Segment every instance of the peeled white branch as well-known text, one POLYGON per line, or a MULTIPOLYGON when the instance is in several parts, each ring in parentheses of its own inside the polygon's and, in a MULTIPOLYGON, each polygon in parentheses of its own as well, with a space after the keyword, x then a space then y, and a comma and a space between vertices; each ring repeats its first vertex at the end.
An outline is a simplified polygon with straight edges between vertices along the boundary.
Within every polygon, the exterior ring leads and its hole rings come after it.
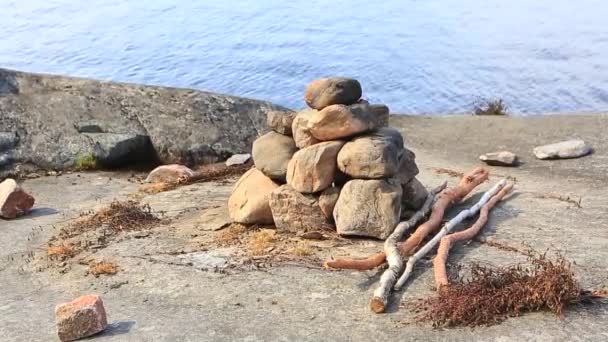
MULTIPOLYGON (((446 210, 454 204, 459 202, 476 187, 487 180, 488 176, 488 171, 482 168, 475 168, 475 169, 463 175, 457 186, 444 190, 437 196, 437 200, 433 205, 429 219, 418 227, 405 241, 399 244, 399 250, 402 256, 409 256, 414 249, 422 242, 425 237, 439 228, 443 217, 446 210)), ((386 261, 386 255, 383 251, 362 259, 343 258, 341 259, 332 259, 324 261, 324 267, 338 269, 369 270, 379 266, 386 261)))
POLYGON ((446 268, 446 264, 450 248, 457 242, 463 242, 471 239, 479 233, 488 220, 489 213, 493 207, 509 193, 513 187, 513 184, 509 184, 504 187, 485 204, 481 207, 478 219, 475 223, 468 228, 464 230, 446 235, 440 241, 436 256, 433 261, 436 287, 438 290, 444 286, 448 286, 448 280, 446 268))
POLYGON ((371 310, 377 313, 382 313, 384 311, 393 286, 396 282, 399 275, 402 271, 404 262, 399 251, 398 243, 407 231, 412 228, 421 220, 428 215, 435 200, 436 195, 445 189, 447 182, 444 182, 443 184, 434 189, 428 194, 424 204, 409 220, 399 223, 391 235, 386 240, 384 244, 384 250, 387 257, 388 268, 383 274, 380 280, 379 286, 376 290, 370 302, 370 306, 371 310))
POLYGON ((412 272, 415 263, 427 254, 433 248, 437 245, 444 236, 465 219, 477 214, 482 206, 493 196, 506 185, 506 180, 503 179, 486 192, 476 204, 470 208, 462 211, 455 217, 445 224, 441 230, 428 242, 413 255, 409 259, 406 265, 406 269, 395 285, 395 290, 400 290, 408 279, 412 272))

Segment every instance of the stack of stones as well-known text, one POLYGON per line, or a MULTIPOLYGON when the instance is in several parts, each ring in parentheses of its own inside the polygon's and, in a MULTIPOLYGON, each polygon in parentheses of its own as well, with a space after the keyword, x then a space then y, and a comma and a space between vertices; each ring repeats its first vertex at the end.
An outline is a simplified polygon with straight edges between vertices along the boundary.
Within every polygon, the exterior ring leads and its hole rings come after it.
POLYGON ((404 147, 403 138, 397 130, 388 127, 389 111, 388 106, 370 104, 361 98, 362 92, 360 83, 354 79, 340 78, 329 78, 312 81, 306 88, 304 98, 310 108, 297 112, 268 112, 268 126, 272 131, 260 137, 253 143, 252 154, 255 167, 244 174, 236 184, 228 204, 230 215, 233 221, 245 224, 275 224, 278 230, 297 233, 310 231, 335 230, 342 235, 364 236, 383 239, 388 237, 402 217, 422 206, 427 194, 426 188, 414 177, 418 174, 414 153, 404 147))

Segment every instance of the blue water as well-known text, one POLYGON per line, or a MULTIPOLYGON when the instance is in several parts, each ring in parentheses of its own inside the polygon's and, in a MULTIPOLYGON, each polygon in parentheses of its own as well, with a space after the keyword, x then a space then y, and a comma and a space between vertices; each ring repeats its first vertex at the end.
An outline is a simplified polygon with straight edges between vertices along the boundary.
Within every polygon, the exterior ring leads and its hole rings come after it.
POLYGON ((382 2, 358 0, 339 1, 319 0, 178 1, 174 0, 125 1, 115 0, 0 0, 0 67, 39 72, 65 74, 113 80, 194 88, 268 100, 294 108, 303 107, 302 92, 308 80, 327 75, 347 75, 361 80, 365 98, 388 105, 394 113, 443 113, 466 112, 478 98, 502 97, 515 113, 534 113, 608 110, 608 3, 604 0, 386 0, 382 2))

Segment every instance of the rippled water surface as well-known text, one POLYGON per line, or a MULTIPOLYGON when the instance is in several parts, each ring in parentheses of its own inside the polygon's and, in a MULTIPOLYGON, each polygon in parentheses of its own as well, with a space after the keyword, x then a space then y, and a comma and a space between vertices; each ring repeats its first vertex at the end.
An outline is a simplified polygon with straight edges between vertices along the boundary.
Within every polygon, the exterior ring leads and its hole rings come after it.
POLYGON ((386 0, 382 2, 357 0, 341 1, 314 0, 196 1, 159 0, 146 1, 94 0, 0 0, 0 67, 135 82, 195 88, 268 100, 294 108, 303 107, 302 92, 306 81, 325 75, 345 75, 357 78, 362 82, 365 96, 371 100, 388 104, 394 113, 450 113, 468 111, 477 98, 503 97, 513 112, 530 113, 608 110, 608 2, 601 0, 483 0, 386 0))

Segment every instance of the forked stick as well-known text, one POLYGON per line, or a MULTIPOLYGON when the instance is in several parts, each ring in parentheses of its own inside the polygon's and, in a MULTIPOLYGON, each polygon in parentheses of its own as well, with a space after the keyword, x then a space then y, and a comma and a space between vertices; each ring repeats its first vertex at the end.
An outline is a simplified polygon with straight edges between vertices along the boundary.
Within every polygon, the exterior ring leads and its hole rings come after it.
MULTIPOLYGON (((455 187, 443 190, 439 195, 437 200, 433 205, 430 218, 416 229, 416 230, 405 242, 400 244, 399 249, 401 256, 408 256, 421 242, 428 234, 439 228, 446 209, 459 202, 477 186, 487 180, 488 176, 488 171, 482 168, 477 168, 463 176, 458 185, 455 187)), ((386 259, 386 255, 383 251, 364 259, 353 259, 347 258, 341 259, 327 260, 323 265, 328 268, 363 270, 370 270, 384 263, 386 259)))
POLYGON ((439 243, 439 241, 457 225, 465 219, 478 213, 482 205, 486 204, 490 199, 493 196, 501 190, 506 184, 506 180, 502 180, 484 194, 480 200, 475 205, 468 209, 463 210, 455 217, 448 221, 436 235, 413 255, 409 259, 406 265, 406 269, 395 285, 395 290, 400 290, 412 273, 415 263, 428 253, 434 247, 439 243))
POLYGON ((387 256, 388 268, 381 277, 379 286, 376 290, 370 302, 370 307, 374 312, 379 313, 383 312, 393 287, 397 280, 397 278, 403 269, 404 262, 399 252, 398 243, 406 232, 413 227, 429 213, 437 195, 446 188, 447 182, 444 183, 431 191, 428 195, 422 207, 407 221, 399 223, 391 235, 387 239, 384 244, 384 251, 387 256))
POLYGON ((435 284, 436 288, 439 289, 443 286, 448 285, 448 281, 446 269, 446 263, 450 249, 455 243, 469 240, 476 236, 483 227, 488 222, 488 215, 491 209, 509 193, 513 189, 513 184, 508 184, 488 201, 481 209, 479 216, 475 223, 468 228, 464 230, 447 235, 442 238, 439 245, 436 256, 433 261, 434 268, 435 284))

